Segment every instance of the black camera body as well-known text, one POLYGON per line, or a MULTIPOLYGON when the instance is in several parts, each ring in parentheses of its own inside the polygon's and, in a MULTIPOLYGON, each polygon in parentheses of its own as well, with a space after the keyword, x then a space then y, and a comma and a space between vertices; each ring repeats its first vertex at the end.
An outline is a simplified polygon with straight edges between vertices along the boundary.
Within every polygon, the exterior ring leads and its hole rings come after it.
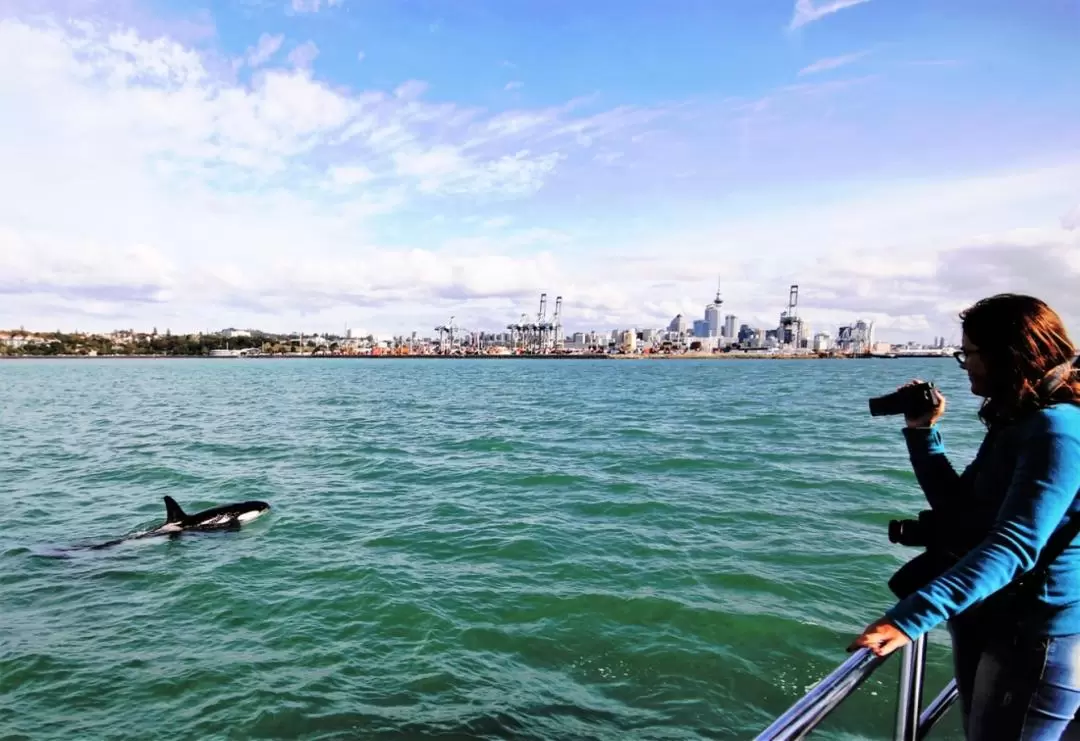
POLYGON ((931 381, 903 387, 892 393, 882 396, 869 399, 869 408, 871 416, 878 416, 903 415, 910 418, 916 418, 930 412, 937 407, 938 401, 934 385, 931 381))
POLYGON ((926 547, 935 540, 935 531, 932 511, 925 510, 920 512, 917 519, 891 520, 888 524, 888 538, 890 542, 910 547, 926 547))
POLYGON ((888 524, 888 537, 890 542, 906 546, 924 548, 924 552, 902 566, 890 579, 888 585, 895 595, 901 599, 916 591, 955 563, 964 549, 955 547, 942 531, 940 519, 931 509, 919 512, 917 519, 891 520, 888 524))
POLYGON ((891 520, 888 524, 888 537, 890 542, 910 547, 923 548, 923 552, 900 568, 889 581, 889 587, 900 599, 915 591, 952 566, 981 541, 990 524, 977 517, 973 517, 970 513, 950 510, 936 511, 927 509, 919 512, 916 519, 891 520))

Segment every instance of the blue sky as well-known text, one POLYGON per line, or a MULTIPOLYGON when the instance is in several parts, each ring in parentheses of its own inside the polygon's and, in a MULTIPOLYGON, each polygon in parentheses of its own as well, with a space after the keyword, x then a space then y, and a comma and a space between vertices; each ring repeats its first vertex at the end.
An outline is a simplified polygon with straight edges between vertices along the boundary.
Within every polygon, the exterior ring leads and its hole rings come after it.
POLYGON ((245 325, 272 330, 428 331, 451 316, 468 329, 497 329, 536 307, 540 291, 563 296, 568 330, 664 326, 677 311, 699 318, 719 279, 728 310, 757 326, 774 326, 791 282, 801 285, 801 311, 816 331, 871 318, 885 339, 956 337, 956 310, 999 289, 1029 291, 1048 299, 1075 326, 1080 317, 1080 81, 1080 5, 1062 0, 955 2, 908 0, 517 1, 493 0, 220 0, 210 3, 157 0, 0 0, 0 94, 10 115, 0 125, 0 199, 0 326, 99 329, 166 326, 178 331, 245 325))

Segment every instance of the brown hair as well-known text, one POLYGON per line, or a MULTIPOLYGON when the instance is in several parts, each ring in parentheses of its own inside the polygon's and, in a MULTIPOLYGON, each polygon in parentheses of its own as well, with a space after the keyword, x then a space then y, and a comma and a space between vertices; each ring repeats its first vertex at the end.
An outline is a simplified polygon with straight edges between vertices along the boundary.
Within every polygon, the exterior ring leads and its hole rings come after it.
POLYGON ((1059 315, 1041 300, 1030 296, 1005 293, 982 299, 960 313, 964 333, 978 349, 987 370, 990 392, 978 414, 986 425, 1013 419, 1025 412, 1056 402, 1070 401, 1080 403, 1080 369, 1074 366, 1068 371, 1062 367, 1074 361, 1077 350, 1070 338, 1059 315), (1047 375, 1057 369, 1061 382, 1055 386, 1048 382, 1055 377, 1047 375))

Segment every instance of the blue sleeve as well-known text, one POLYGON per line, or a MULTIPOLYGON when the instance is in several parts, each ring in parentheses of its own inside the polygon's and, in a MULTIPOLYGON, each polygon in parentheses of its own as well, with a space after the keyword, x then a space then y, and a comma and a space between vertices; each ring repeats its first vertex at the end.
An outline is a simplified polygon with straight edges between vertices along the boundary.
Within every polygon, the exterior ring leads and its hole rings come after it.
POLYGON ((886 613, 886 618, 913 640, 927 632, 940 622, 954 616, 1003 587, 1018 575, 1031 569, 1053 531, 1060 525, 1080 490, 1080 424, 1073 418, 1043 412, 1036 413, 1019 441, 1018 460, 997 520, 985 539, 953 567, 896 605, 886 613))
POLYGON ((903 427, 902 431, 908 448, 909 454, 913 460, 921 460, 933 456, 945 454, 945 448, 940 431, 936 425, 926 427, 903 427))
POLYGON ((902 428, 910 459, 917 480, 924 493, 931 508, 936 510, 953 505, 971 495, 971 475, 958 475, 947 457, 941 434, 936 425, 925 428, 902 428))

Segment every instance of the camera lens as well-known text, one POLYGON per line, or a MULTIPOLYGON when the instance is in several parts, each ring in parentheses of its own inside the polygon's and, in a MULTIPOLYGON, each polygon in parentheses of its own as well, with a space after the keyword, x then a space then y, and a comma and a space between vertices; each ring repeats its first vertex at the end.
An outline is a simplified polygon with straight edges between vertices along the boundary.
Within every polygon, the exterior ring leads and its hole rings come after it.
POLYGON ((899 543, 903 527, 902 521, 897 520, 893 520, 888 523, 888 537, 890 542, 895 543, 899 543))
POLYGON ((925 545, 922 539, 923 536, 921 524, 916 520, 891 520, 888 525, 888 537, 890 542, 908 546, 921 546, 925 545))

